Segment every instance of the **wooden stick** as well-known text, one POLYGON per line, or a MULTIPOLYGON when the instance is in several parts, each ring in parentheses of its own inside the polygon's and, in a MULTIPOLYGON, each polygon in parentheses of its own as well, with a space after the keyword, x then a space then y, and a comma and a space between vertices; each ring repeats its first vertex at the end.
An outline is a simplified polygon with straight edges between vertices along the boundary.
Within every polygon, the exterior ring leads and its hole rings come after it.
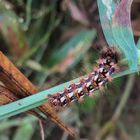
MULTIPOLYGON (((23 98, 30 95, 37 93, 38 89, 21 73, 7 57, 1 52, 0 53, 0 79, 5 85, 18 99, 23 98)), ((39 107, 38 107, 41 112, 48 116, 51 120, 68 133, 72 136, 74 136, 74 134, 61 120, 58 116, 54 109, 48 104, 50 103, 45 103, 45 104, 39 107)))
MULTIPOLYGON (((20 98, 16 98, 18 97, 14 95, 10 90, 5 87, 1 85, 0 86, 0 106, 3 105, 13 102, 19 99, 20 98)), ((29 111, 26 112, 29 113, 35 116, 41 120, 43 120, 44 122, 45 118, 44 118, 38 113, 33 110, 29 110, 29 111)))

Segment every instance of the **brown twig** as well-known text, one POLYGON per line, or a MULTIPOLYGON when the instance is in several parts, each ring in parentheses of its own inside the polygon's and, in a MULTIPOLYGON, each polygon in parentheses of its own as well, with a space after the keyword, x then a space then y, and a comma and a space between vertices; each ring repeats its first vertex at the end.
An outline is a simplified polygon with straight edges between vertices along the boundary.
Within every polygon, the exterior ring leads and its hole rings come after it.
MULTIPOLYGON (((10 89, 11 92, 10 97, 12 97, 13 96, 17 98, 15 100, 29 96, 33 94, 37 93, 38 89, 20 72, 6 56, 1 52, 0 53, 0 79, 8 89, 10 89)), ((55 123, 64 130, 72 136, 74 136, 74 134, 61 120, 58 116, 54 109, 48 104, 50 103, 47 103, 37 108, 48 117, 55 123)), ((32 113, 38 115, 38 113, 36 112, 32 113)))

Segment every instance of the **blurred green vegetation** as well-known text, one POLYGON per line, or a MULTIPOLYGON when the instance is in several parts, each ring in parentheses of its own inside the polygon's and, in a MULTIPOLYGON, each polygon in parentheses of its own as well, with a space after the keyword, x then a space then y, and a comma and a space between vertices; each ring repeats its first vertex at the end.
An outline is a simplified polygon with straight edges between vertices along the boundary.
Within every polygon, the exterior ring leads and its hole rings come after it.
MULTIPOLYGON (((16 65, 32 82, 38 86, 40 90, 43 90, 86 74, 92 70, 98 58, 99 52, 106 43, 102 31, 100 24, 96 1, 88 0, 87 1, 81 0, 76 0, 71 3, 65 1, 53 0, 0 0, 0 30, 1 34, 0 39, 0 50, 4 52, 16 65), (75 15, 72 14, 76 11, 75 15)), ((105 124, 110 121, 121 100, 124 93, 125 85, 127 85, 128 76, 125 76, 114 80, 105 87, 95 99, 88 98, 82 103, 72 106, 60 114, 63 120, 73 126, 79 133, 78 138, 87 138, 93 140, 97 140, 95 136, 99 134, 105 124)), ((117 121, 116 129, 108 133, 105 140, 111 139, 126 140, 139 140, 140 136, 139 134, 140 128, 140 111, 139 104, 140 100, 139 91, 140 91, 139 84, 139 77, 137 76, 133 85, 130 96, 124 108, 124 111, 121 116, 117 121)), ((0 140, 36 140, 41 139, 40 129, 38 124, 38 120, 32 116, 24 114, 19 115, 11 118, 0 121, 0 140)), ((65 133, 48 121, 44 126, 45 135, 45 139, 56 140, 59 138, 63 140, 68 139, 65 133)), ((139 12, 135 10, 131 11, 136 18, 139 12)), ((133 6, 137 7, 138 3, 133 6)))

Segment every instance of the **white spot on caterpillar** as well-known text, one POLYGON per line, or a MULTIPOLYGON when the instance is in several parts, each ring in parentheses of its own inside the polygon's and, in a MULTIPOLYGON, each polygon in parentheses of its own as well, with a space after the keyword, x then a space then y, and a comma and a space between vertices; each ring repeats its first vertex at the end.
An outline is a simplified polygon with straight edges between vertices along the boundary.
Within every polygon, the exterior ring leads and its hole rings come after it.
POLYGON ((78 88, 77 91, 79 94, 82 90, 82 86, 81 88, 78 88))
POLYGON ((89 77, 84 77, 84 81, 85 79, 86 81, 89 80, 89 77))
POLYGON ((101 72, 102 73, 104 68, 102 66, 99 70, 99 72, 101 72))
POLYGON ((99 83, 99 87, 103 86, 104 81, 103 81, 99 83))
POLYGON ((69 94, 68 92, 68 96, 70 99, 73 95, 74 97, 74 92, 70 92, 69 94))
POLYGON ((97 80, 98 76, 97 74, 94 78, 95 82, 97 80))
POLYGON ((88 82, 86 85, 86 87, 89 87, 91 84, 91 82, 88 82))
POLYGON ((61 97, 60 100, 62 103, 65 99, 65 97, 61 97))
POLYGON ((69 91, 71 91, 72 87, 67 87, 66 89, 69 91))
POLYGON ((76 82, 75 85, 79 87, 81 83, 80 82, 76 82))

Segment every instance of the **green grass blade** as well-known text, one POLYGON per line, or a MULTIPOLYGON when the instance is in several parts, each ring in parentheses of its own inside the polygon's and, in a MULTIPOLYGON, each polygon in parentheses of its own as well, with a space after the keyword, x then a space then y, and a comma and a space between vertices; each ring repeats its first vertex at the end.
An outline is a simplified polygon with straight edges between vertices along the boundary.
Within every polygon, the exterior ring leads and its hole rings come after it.
POLYGON ((74 80, 73 80, 57 86, 44 91, 40 92, 37 94, 32 95, 23 99, 17 101, 6 105, 1 106, 0 109, 0 120, 6 118, 11 117, 9 116, 13 116, 22 112, 24 112, 28 110, 32 109, 41 105, 47 101, 47 96, 48 94, 52 94, 58 92, 62 90, 71 84, 71 83, 76 82, 80 79, 78 78, 74 80))

